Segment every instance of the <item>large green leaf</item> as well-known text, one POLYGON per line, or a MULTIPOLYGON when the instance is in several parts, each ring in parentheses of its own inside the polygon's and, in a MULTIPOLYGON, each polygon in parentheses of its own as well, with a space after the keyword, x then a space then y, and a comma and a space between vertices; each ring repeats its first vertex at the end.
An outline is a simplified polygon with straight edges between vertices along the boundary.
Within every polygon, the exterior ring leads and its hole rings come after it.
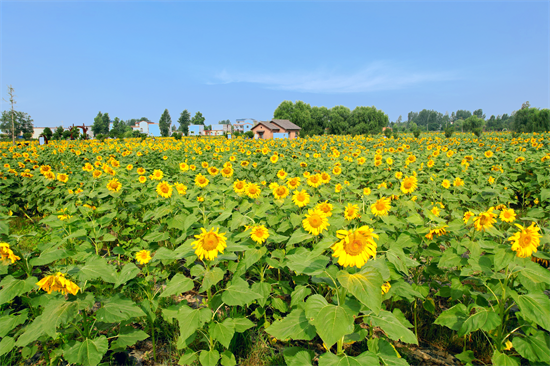
POLYGON ((447 310, 443 311, 435 321, 434 324, 442 325, 447 327, 453 330, 458 331, 462 326, 465 320, 468 316, 468 311, 465 305, 460 303, 454 306, 447 310))
POLYGON ((322 295, 316 294, 311 296, 307 299, 305 308, 306 316, 311 322, 313 322, 321 310, 323 308, 328 305, 327 301, 322 295))
POLYGON ((496 350, 495 350, 492 357, 492 361, 493 365, 504 366, 519 366, 520 364, 517 359, 517 358, 509 356, 503 353, 501 353, 496 350))
POLYGON ((125 298, 120 294, 116 294, 103 303, 103 305, 96 313, 98 321, 110 323, 125 321, 133 317, 140 317, 146 315, 140 307, 135 304, 132 300, 125 298))
POLYGON ((291 313, 281 320, 273 322, 266 330, 267 333, 280 340, 311 340, 315 337, 316 333, 315 327, 309 324, 309 323, 304 310, 300 309, 293 309, 291 313))
POLYGON ((4 337, 13 329, 19 325, 24 323, 27 319, 28 315, 28 309, 24 309, 20 314, 16 315, 6 315, 0 316, 0 338, 4 337))
POLYGON ((381 310, 378 315, 371 315, 370 318, 372 321, 373 325, 380 327, 391 339, 396 340, 400 340, 406 343, 414 344, 418 344, 418 341, 414 333, 407 328, 394 314, 385 310, 381 310))
POLYGON ((305 298, 306 297, 312 293, 311 289, 305 286, 299 285, 294 290, 291 294, 291 302, 290 306, 292 307, 296 306, 300 303, 302 303, 305 298))
POLYGON ((147 339, 150 336, 142 330, 136 329, 130 326, 126 326, 121 328, 118 336, 115 341, 112 342, 110 348, 111 350, 118 349, 125 349, 130 346, 131 346, 140 341, 147 339))
POLYGON ((546 332, 538 331, 533 335, 524 337, 515 337, 513 340, 513 346, 516 351, 523 357, 533 362, 548 362, 550 359, 550 336, 546 332))
POLYGON ((313 275, 319 274, 324 271, 330 259, 326 256, 320 253, 315 251, 311 252, 306 249, 300 246, 294 253, 286 256, 285 264, 293 271, 299 274, 304 273, 302 274, 313 275))
POLYGON ((15 342, 14 338, 10 337, 3 337, 1 341, 0 342, 0 356, 1 356, 11 351, 13 348, 15 344, 15 342))
POLYGON ((343 354, 345 355, 338 356, 330 352, 325 353, 319 357, 319 366, 356 366, 375 365, 379 365, 379 360, 377 355, 369 351, 367 351, 355 357, 353 357, 343 354))
POLYGON ((216 366, 220 357, 220 356, 219 352, 215 350, 209 350, 211 351, 202 350, 200 354, 199 359, 202 366, 216 366))
POLYGON ((489 331, 494 329, 501 324, 501 320, 497 313, 490 309, 480 308, 474 308, 478 311, 476 313, 471 315, 466 319, 461 327, 458 332, 458 336, 463 336, 470 333, 480 329, 485 331, 489 331))
POLYGON ((93 257, 87 261, 84 265, 76 267, 72 270, 68 272, 73 275, 81 281, 88 281, 100 278, 107 282, 116 284, 117 280, 116 272, 113 266, 108 265, 105 259, 100 257, 93 257))
POLYGON ((129 281, 137 276, 140 272, 140 270, 135 264, 131 263, 126 263, 120 272, 116 274, 116 281, 114 285, 114 288, 116 288, 127 283, 129 281))
POLYGON ((294 232, 287 243, 287 245, 290 245, 298 243, 302 243, 312 239, 313 237, 312 235, 306 232, 302 229, 300 228, 294 232))
POLYGON ((193 281, 182 274, 179 273, 172 277, 172 278, 167 284, 166 289, 161 293, 159 297, 166 297, 178 294, 181 294, 190 290, 193 289, 194 285, 193 281))
POLYGON ((36 277, 30 277, 24 280, 18 280, 11 276, 7 276, 0 282, 0 286, 2 286, 2 290, 0 290, 0 305, 5 303, 11 300, 16 297, 28 292, 34 288, 39 289, 36 285, 38 281, 36 277))
POLYGON ((206 270, 204 273, 203 281, 202 283, 202 287, 200 288, 200 292, 206 291, 223 279, 224 275, 224 271, 218 267, 214 267, 214 268, 206 270))
POLYGON ((266 282, 256 282, 251 285, 251 290, 259 294, 260 296, 261 297, 257 299, 259 305, 263 307, 266 303, 271 293, 271 284, 270 284, 266 282))
POLYGON ((235 366, 237 363, 234 354, 227 350, 221 354, 221 365, 224 366, 235 366))
POLYGON ((228 318, 223 321, 225 322, 232 323, 232 324, 236 332, 242 333, 244 332, 255 325, 253 322, 246 318, 228 318))
POLYGON ((79 309, 79 301, 65 301, 65 299, 58 299, 49 302, 43 312, 44 315, 42 328, 45 333, 54 338, 56 332, 56 328, 71 321, 76 316, 79 309))
POLYGON ((286 347, 283 352, 284 359, 287 366, 312 366, 312 352, 298 347, 286 347))
POLYGON ((222 295, 222 301, 230 306, 243 306, 252 302, 256 299, 260 298, 260 295, 249 288, 248 283, 241 278, 239 277, 233 279, 231 283, 225 290, 222 295))
POLYGON ((186 353, 181 356, 178 362, 178 365, 189 366, 193 365, 197 357, 196 353, 195 353, 191 351, 187 351, 186 353))
POLYGON ((515 298, 515 299, 524 317, 531 321, 532 321, 548 331, 550 331, 550 300, 544 293, 530 293, 532 294, 520 295, 515 298))
POLYGON ((346 311, 343 307, 329 304, 321 309, 313 322, 319 335, 328 348, 329 348, 344 336, 354 332, 354 317, 346 311))
POLYGON ((180 339, 184 340, 196 332, 197 329, 202 326, 205 322, 209 321, 212 315, 212 311, 206 308, 198 309, 193 309, 186 305, 182 305, 177 312, 169 314, 168 309, 163 310, 164 317, 169 319, 173 317, 177 319, 179 323, 180 333, 180 339))
POLYGON ((71 347, 65 350, 63 354, 64 357, 68 362, 85 366, 95 366, 100 363, 104 355, 108 349, 108 339, 104 336, 100 336, 100 337, 92 340, 87 338, 84 342, 77 342, 71 347))
POLYGON ((338 275, 338 280, 342 286, 348 290, 352 294, 362 303, 377 314, 380 310, 382 298, 381 289, 383 282, 382 277, 376 269, 372 267, 368 267, 359 272, 354 274, 350 274, 344 270, 340 271, 338 275))
POLYGON ((234 324, 231 319, 226 319, 221 323, 214 322, 210 324, 210 330, 209 335, 222 344, 225 348, 229 348, 229 345, 232 339, 235 332, 234 324))

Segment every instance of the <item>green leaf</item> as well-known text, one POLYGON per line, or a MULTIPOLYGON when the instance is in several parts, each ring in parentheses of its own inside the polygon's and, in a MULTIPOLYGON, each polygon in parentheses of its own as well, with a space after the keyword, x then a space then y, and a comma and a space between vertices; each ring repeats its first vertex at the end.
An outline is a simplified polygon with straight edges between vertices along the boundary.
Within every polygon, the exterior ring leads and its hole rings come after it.
POLYGON ((378 315, 371 315, 370 319, 371 318, 374 325, 380 327, 388 336, 390 338, 394 340, 400 340, 406 343, 414 344, 418 345, 418 341, 414 333, 407 328, 394 314, 385 310, 381 310, 378 315))
POLYGON ((0 283, 3 288, 0 291, 0 305, 12 300, 14 298, 28 292, 34 288, 39 288, 35 286, 38 281, 36 277, 30 277, 24 280, 18 280, 11 276, 5 276, 0 283))
POLYGON ((306 249, 302 247, 300 247, 292 254, 287 255, 285 263, 291 270, 297 272, 298 274, 303 273, 309 275, 314 275, 322 273, 325 269, 330 259, 326 256, 316 252, 311 252, 306 249))
POLYGON ((217 267, 214 267, 214 268, 206 270, 204 273, 203 282, 202 281, 202 286, 199 291, 202 292, 206 291, 223 279, 225 272, 221 269, 217 267))
POLYGON ((338 280, 342 286, 348 290, 352 294, 362 303, 377 314, 380 310, 382 299, 381 288, 383 281, 379 272, 374 267, 368 267, 355 274, 350 274, 344 270, 340 271, 338 275, 338 280))
POLYGON ((234 366, 237 364, 236 361, 234 354, 227 350, 221 354, 221 365, 224 366, 234 366))
POLYGON ((0 356, 1 356, 11 351, 13 348, 15 344, 15 340, 11 337, 3 337, 1 341, 0 342, 0 356))
POLYGON ((546 201, 550 201, 550 189, 541 189, 541 200, 542 202, 546 201))
POLYGON ((323 308, 329 304, 322 295, 316 294, 309 297, 306 302, 306 309, 305 307, 306 317, 312 322, 313 322, 321 310, 323 308))
POLYGON ((137 276, 140 272, 140 270, 135 264, 131 263, 126 263, 120 272, 116 274, 116 281, 114 285, 115 289, 120 286, 125 284, 129 281, 137 276))
POLYGON ((291 313, 281 320, 273 322, 266 330, 267 333, 280 340, 311 340, 315 337, 316 333, 315 327, 309 324, 309 323, 304 310, 300 309, 293 309, 291 313))
POLYGON ((548 331, 550 331, 550 300, 544 293, 530 293, 532 294, 520 295, 515 299, 524 317, 529 320, 539 325, 548 331))
POLYGON ((520 364, 515 357, 512 357, 507 355, 503 353, 501 353, 496 350, 494 352, 491 360, 493 365, 504 366, 520 366, 520 364))
POLYGON ((329 304, 321 309, 313 322, 318 334, 329 349, 340 339, 347 334, 353 333, 354 329, 354 317, 346 311, 343 307, 329 304))
POLYGON ((453 330, 458 331, 462 326, 465 320, 468 316, 468 310, 464 304, 457 304, 449 309, 442 312, 439 317, 435 320, 434 324, 445 326, 453 330))
POLYGON ((471 363, 471 361, 475 360, 475 356, 473 352, 474 351, 468 350, 454 356, 461 361, 466 364, 471 363))
POLYGON ((253 322, 246 318, 227 318, 224 322, 225 324, 225 322, 232 323, 233 326, 236 332, 242 333, 251 328, 255 325, 253 322))
POLYGON ((221 323, 210 323, 210 330, 209 334, 216 340, 222 344, 225 348, 229 348, 229 344, 230 344, 234 334, 235 333, 234 324, 231 320, 226 319, 221 323))
POLYGON ((379 365, 379 360, 377 356, 373 352, 367 351, 355 357, 353 357, 343 354, 345 355, 338 356, 330 352, 325 353, 319 357, 319 366, 356 366, 375 365, 379 365))
POLYGON ((168 232, 162 232, 154 231, 144 236, 142 239, 148 242, 157 242, 164 241, 170 239, 170 236, 168 232))
POLYGON ((312 356, 311 351, 306 350, 299 347, 286 347, 283 352, 284 359, 287 366, 312 366, 312 356))
POLYGON ((50 336, 54 338, 57 327, 67 323, 74 319, 79 309, 79 301, 65 301, 65 299, 57 299, 52 301, 49 301, 43 312, 44 315, 42 327, 43 331, 50 336))
MULTIPOLYGON (((173 313, 173 317, 177 319, 179 323, 180 333, 180 339, 184 340, 188 338, 200 327, 207 321, 209 321, 212 315, 212 310, 204 308, 200 309, 193 309, 186 305, 182 305, 174 315, 173 313)), ((167 309, 163 309, 163 313, 165 317, 169 317, 167 313, 167 309)))
POLYGON ((181 228, 183 231, 187 231, 194 223, 198 222, 199 218, 199 216, 194 214, 196 213, 194 211, 194 213, 187 216, 184 221, 183 227, 181 228))
POLYGON ((260 295, 253 291, 249 288, 248 283, 241 278, 238 277, 233 279, 231 283, 225 290, 222 295, 222 301, 230 306, 243 306, 252 302, 256 299, 260 298, 260 295))
POLYGON ((43 266, 51 263, 57 260, 63 259, 71 256, 75 254, 75 252, 64 249, 51 249, 53 250, 48 250, 41 253, 39 257, 32 258, 29 262, 32 266, 43 266))
POLYGON ((71 363, 87 366, 95 366, 100 363, 104 355, 108 349, 108 341, 105 336, 101 336, 93 340, 87 339, 83 342, 77 342, 71 347, 64 351, 63 355, 66 360, 71 363))
POLYGON ((133 317, 140 317, 146 315, 140 307, 135 304, 132 300, 125 298, 120 294, 116 294, 108 299, 96 313, 98 321, 109 323, 114 323, 128 320, 133 317))
POLYGON ((27 319, 28 315, 28 309, 24 309, 19 315, 5 315, 0 317, 0 338, 4 337, 13 329, 19 325, 24 323, 27 319))
POLYGON ((485 331, 489 331, 494 329, 501 324, 500 317, 494 311, 483 308, 476 307, 477 312, 466 319, 463 324, 459 330, 458 335, 460 337, 480 329, 485 331))
POLYGON ((100 257, 94 257, 89 260, 82 266, 77 266, 72 270, 68 272, 73 275, 81 281, 88 281, 93 280, 97 278, 101 278, 105 281, 111 283, 116 283, 116 272, 113 266, 108 265, 105 259, 100 257))
POLYGON ((187 366, 188 364, 189 366, 193 364, 197 358, 196 353, 195 353, 191 351, 187 351, 186 353, 182 355, 178 362, 179 365, 187 366))
POLYGON ((121 349, 125 349, 130 346, 131 346, 140 341, 147 339, 149 336, 148 334, 141 330, 133 328, 132 326, 127 326, 121 328, 118 336, 115 341, 111 343, 110 350, 121 349))
POLYGON ((194 285, 193 281, 182 274, 179 273, 172 277, 172 278, 167 284, 166 289, 158 297, 167 297, 178 294, 181 294, 190 290, 193 289, 194 285))
POLYGON ((251 285, 251 290, 259 294, 260 296, 261 297, 257 299, 259 305, 263 307, 264 306, 265 306, 267 300, 271 293, 271 284, 270 284, 266 282, 256 282, 251 285))
POLYGON ((311 294, 311 289, 305 286, 300 285, 295 288, 295 289, 291 294, 291 302, 290 306, 292 307, 296 306, 304 300, 307 296, 311 294))
POLYGON ((302 243, 306 241, 310 240, 314 237, 312 235, 306 232, 302 229, 300 228, 293 233, 286 245, 290 245, 298 243, 302 243))
POLYGON ((202 366, 216 366, 220 357, 219 352, 215 350, 209 350, 211 351, 202 350, 200 354, 199 359, 202 366))
POLYGON ((546 333, 541 331, 537 331, 534 335, 523 337, 515 337, 513 340, 513 346, 516 351, 523 357, 533 362, 548 362, 550 359, 550 350, 549 346, 550 342, 550 336, 546 333))

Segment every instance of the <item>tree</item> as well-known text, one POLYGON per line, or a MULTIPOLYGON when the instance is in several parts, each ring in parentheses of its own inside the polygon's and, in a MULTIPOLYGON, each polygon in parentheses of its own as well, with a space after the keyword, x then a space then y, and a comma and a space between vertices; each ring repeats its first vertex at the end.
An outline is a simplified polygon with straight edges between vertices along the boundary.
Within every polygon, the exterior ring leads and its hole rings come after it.
POLYGON ((487 115, 483 114, 483 110, 482 109, 478 109, 473 112, 473 115, 475 115, 479 118, 485 120, 486 116, 487 115))
POLYGON ((108 113, 104 113, 106 114, 103 114, 102 119, 103 123, 102 124, 103 128, 103 132, 101 133, 108 134, 110 129, 110 125, 111 121, 109 116, 108 113))
POLYGON ((534 108, 523 108, 517 111, 514 116, 514 130, 518 132, 526 132, 530 133, 535 132, 543 132, 550 131, 550 110, 546 109, 538 110, 540 109, 532 107, 534 108))
POLYGON ((311 108, 311 121, 309 129, 310 131, 310 135, 320 135, 324 134, 326 128, 328 128, 330 119, 330 113, 329 109, 323 106, 319 108, 315 106, 311 108))
POLYGON ((283 101, 277 108, 274 112, 274 119, 287 119, 301 128, 300 132, 300 136, 312 135, 314 133, 315 129, 311 119, 311 106, 303 101, 298 101, 294 104, 293 102, 289 101, 283 101))
POLYGON ((198 125, 204 125, 205 118, 199 110, 192 119, 191 122, 191 124, 198 125))
POLYGON ((484 124, 484 120, 480 118, 476 115, 472 115, 464 121, 463 130, 466 132, 473 131, 479 129, 481 130, 484 124))
POLYGON ((103 134, 105 134, 109 132, 109 122, 110 122, 108 114, 106 112, 106 118, 104 118, 104 116, 101 111, 100 111, 96 117, 94 118, 94 122, 91 128, 94 135, 103 134), (106 126, 105 122, 107 122, 106 126))
POLYGON ((179 126, 178 130, 183 132, 187 137, 188 133, 188 128, 191 121, 191 116, 189 112, 188 112, 186 108, 183 112, 181 112, 180 116, 177 122, 178 122, 179 126))
POLYGON ((41 134, 42 135, 47 139, 45 140, 49 140, 51 139, 53 134, 52 130, 48 127, 46 127, 41 134))
POLYGON ((3 111, 2 116, 0 122, 0 130, 12 137, 12 141, 14 141, 15 137, 26 133, 30 133, 32 137, 33 129, 33 120, 27 113, 13 110, 11 111, 3 111))
POLYGON ((59 140, 61 139, 63 135, 64 129, 62 126, 58 126, 52 136, 52 139, 55 140, 59 140))
POLYGON ((352 111, 349 119, 350 131, 353 135, 366 134, 377 134, 382 132, 383 127, 387 127, 389 120, 388 116, 382 111, 377 109, 373 106, 371 107, 359 106, 352 111))
POLYGON ((455 117, 457 120, 460 119, 466 120, 468 118, 473 114, 469 111, 465 110, 458 110, 456 113, 455 117))
POLYGON ((1 128, 5 131, 9 131, 12 136, 12 144, 15 145, 15 137, 17 129, 16 130, 15 117, 14 104, 16 104, 15 100, 14 99, 14 90, 13 88, 10 84, 8 87, 8 94, 10 97, 9 101, 11 105, 11 112, 10 114, 11 124, 9 124, 8 120, 4 118, 4 114, 3 112, 2 119, 2 123, 1 128))
POLYGON ((167 109, 165 109, 159 120, 159 127, 161 134, 161 136, 166 137, 170 136, 170 132, 171 118, 167 109))
POLYGON ((219 124, 231 124, 230 120, 228 119, 224 120, 222 120, 217 123, 219 124))
POLYGON ((330 134, 335 134, 340 135, 349 133, 349 129, 348 120, 351 114, 351 112, 349 108, 339 105, 341 106, 336 106, 330 109, 328 126, 330 134))
POLYGON ((114 118, 113 123, 110 133, 111 137, 117 137, 123 135, 130 127, 127 126, 124 122, 117 117, 114 118))
POLYGON ((521 109, 528 109, 530 108, 530 104, 529 101, 525 101, 527 102, 523 103, 521 109))

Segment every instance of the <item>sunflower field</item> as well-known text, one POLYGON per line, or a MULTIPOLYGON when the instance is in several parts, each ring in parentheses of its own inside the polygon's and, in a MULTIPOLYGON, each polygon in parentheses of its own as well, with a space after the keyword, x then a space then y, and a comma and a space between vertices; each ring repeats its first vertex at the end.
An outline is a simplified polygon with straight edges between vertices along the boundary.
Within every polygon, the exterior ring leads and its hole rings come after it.
POLYGON ((548 364, 550 357, 550 134, 513 134, 505 133, 455 134, 451 139, 437 133, 386 139, 382 136, 320 136, 294 140, 257 140, 202 137, 71 141, 52 141, 48 145, 0 143, 0 365, 85 365, 132 364, 129 352, 150 345, 142 361, 146 364, 228 366, 239 364, 316 365, 373 365, 402 366, 416 363, 407 351, 426 343, 438 347, 462 364, 531 365, 548 364))

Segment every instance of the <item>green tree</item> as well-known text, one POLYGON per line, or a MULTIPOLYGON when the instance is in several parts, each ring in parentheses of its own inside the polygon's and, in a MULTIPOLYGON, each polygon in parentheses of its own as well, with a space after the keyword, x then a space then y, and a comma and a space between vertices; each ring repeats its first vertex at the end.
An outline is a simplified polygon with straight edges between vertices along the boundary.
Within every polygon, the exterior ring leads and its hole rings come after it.
POLYGON ((364 134, 377 134, 382 132, 383 127, 387 127, 389 120, 388 116, 382 111, 378 110, 374 107, 359 106, 352 111, 349 119, 350 133, 355 135, 364 134))
MULTIPOLYGON (((105 120, 104 120, 102 112, 100 111, 94 119, 94 123, 91 127, 92 131, 95 135, 101 134, 108 133, 109 128, 109 124, 107 122, 107 126, 105 128, 105 120)), ((108 113, 107 115, 107 120, 109 120, 108 113)))
POLYGON ((486 116, 487 115, 483 114, 483 110, 482 109, 478 109, 473 112, 473 115, 475 115, 479 118, 485 120, 486 116))
POLYGON ((58 126, 60 127, 57 127, 52 136, 52 139, 55 140, 61 140, 61 139, 63 135, 64 129, 62 126, 58 126))
POLYGON ((186 108, 185 110, 181 112, 180 116, 177 122, 178 122, 179 126, 178 130, 181 131, 187 136, 189 132, 189 125, 191 122, 191 116, 189 112, 188 112, 186 108))
MULTIPOLYGON (((544 109, 540 110, 536 108, 525 107, 517 111, 514 116, 514 130, 518 132, 525 132, 529 133, 536 132, 543 132, 550 131, 550 109, 544 109)), ((526 105, 528 102, 523 104, 526 105)))
POLYGON ((455 115, 455 117, 457 120, 460 119, 466 120, 468 118, 473 114, 469 111, 465 110, 458 110, 455 115))
POLYGON ((277 108, 274 113, 274 119, 287 119, 301 128, 300 132, 300 136, 304 136, 313 134, 315 130, 311 117, 311 106, 303 101, 296 101, 296 103, 292 103, 291 101, 283 101, 277 108))
POLYGON ((193 117, 191 121, 191 124, 196 125, 204 125, 205 118, 199 110, 193 117))
POLYGON ((231 124, 230 120, 228 119, 224 120, 222 120, 217 123, 219 124, 231 124))
POLYGON ((472 115, 464 121, 463 130, 464 132, 468 132, 473 131, 477 129, 482 129, 482 128, 484 124, 484 120, 480 118, 476 115, 472 115))
POLYGON ((22 134, 29 133, 33 134, 33 120, 27 113, 18 111, 3 111, 2 116, 0 122, 0 130, 7 134, 13 138, 22 134), (13 121, 11 120, 13 115, 13 121))
POLYGON ((160 132, 162 137, 168 137, 170 134, 171 117, 167 109, 165 109, 161 116, 159 120, 159 126, 160 132))
POLYGON ((104 113, 102 117, 102 129, 103 127, 102 133, 104 134, 108 134, 110 129, 110 125, 111 121, 109 116, 108 113, 104 113))
POLYGON ((46 127, 41 134, 42 135, 48 140, 50 140, 51 139, 53 134, 52 130, 48 127, 46 127))
POLYGON ((320 107, 315 106, 311 108, 311 112, 310 135, 321 135, 325 133, 325 128, 329 128, 330 114, 330 110, 324 106, 320 107))
POLYGON ((351 114, 351 110, 349 108, 339 105, 341 106, 336 106, 330 109, 329 120, 328 126, 330 134, 340 135, 349 133, 349 129, 348 120, 351 114))

